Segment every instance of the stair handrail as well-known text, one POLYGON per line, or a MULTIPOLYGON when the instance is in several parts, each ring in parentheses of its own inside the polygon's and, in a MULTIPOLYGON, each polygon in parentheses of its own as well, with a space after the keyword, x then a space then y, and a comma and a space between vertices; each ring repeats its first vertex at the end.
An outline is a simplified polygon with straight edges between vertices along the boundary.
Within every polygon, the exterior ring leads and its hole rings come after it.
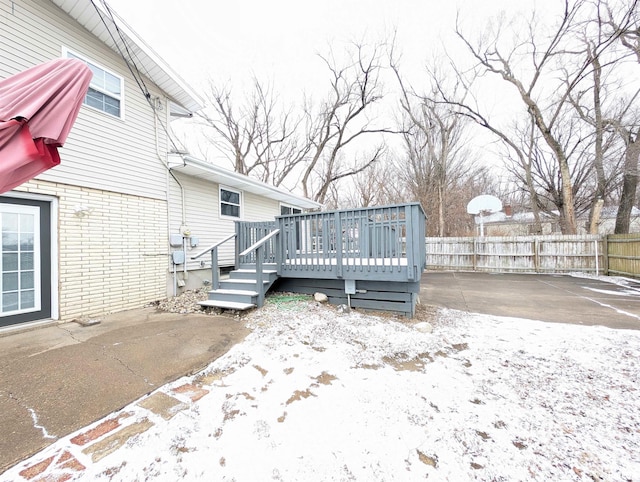
POLYGON ((279 235, 281 229, 275 229, 239 254, 239 256, 245 256, 256 250, 256 285, 258 294, 257 305, 258 309, 264 305, 265 293, 264 287, 263 266, 264 245, 273 237, 279 235))
POLYGON ((211 260, 212 282, 212 289, 215 290, 219 289, 220 281, 220 277, 218 263, 218 247, 230 240, 236 237, 236 233, 233 233, 222 240, 212 245, 204 250, 193 256, 191 256, 192 261, 202 256, 208 252, 211 252, 211 260))

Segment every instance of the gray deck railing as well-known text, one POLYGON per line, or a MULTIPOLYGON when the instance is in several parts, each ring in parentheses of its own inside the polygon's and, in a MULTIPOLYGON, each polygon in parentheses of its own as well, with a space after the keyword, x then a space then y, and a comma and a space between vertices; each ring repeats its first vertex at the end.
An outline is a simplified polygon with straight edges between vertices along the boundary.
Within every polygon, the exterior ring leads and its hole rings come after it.
POLYGON ((256 289, 258 294, 257 299, 257 305, 260 309, 264 304, 265 296, 265 289, 264 283, 263 261, 266 257, 265 254, 266 248, 275 241, 275 245, 277 245, 279 230, 275 229, 264 236, 239 254, 241 258, 249 255, 255 252, 256 268, 256 289))
MULTIPOLYGON (((298 277, 352 279, 365 279, 387 281, 418 281, 426 263, 425 244, 426 219, 421 206, 417 203, 315 213, 277 216, 275 223, 250 223, 238 222, 236 230, 237 252, 241 252, 276 228, 281 232, 278 238, 271 238, 270 243, 265 246, 263 262, 278 262, 278 274, 285 277, 298 277)), ((255 262, 255 260, 246 259, 239 262, 255 262)))
MULTIPOLYGON (((242 264, 256 264, 257 251, 252 251, 241 257, 241 253, 276 229, 276 221, 254 222, 244 222, 238 221, 236 224, 236 255, 235 266, 238 267, 242 264)), ((276 263, 276 238, 269 238, 268 242, 266 243, 262 252, 263 257, 262 261, 265 263, 276 263)))
POLYGON ((207 253, 210 253, 211 264, 212 282, 212 290, 218 290, 220 283, 220 276, 218 254, 218 248, 225 243, 230 240, 238 236, 234 233, 235 234, 230 235, 195 255, 191 257, 192 261, 199 258, 207 253))

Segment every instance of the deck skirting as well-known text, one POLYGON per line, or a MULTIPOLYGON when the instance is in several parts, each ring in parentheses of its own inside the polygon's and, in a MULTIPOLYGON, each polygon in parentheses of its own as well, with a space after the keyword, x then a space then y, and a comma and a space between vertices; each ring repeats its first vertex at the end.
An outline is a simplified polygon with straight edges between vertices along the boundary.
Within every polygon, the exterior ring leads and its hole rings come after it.
POLYGON ((392 312, 409 317, 413 317, 420 289, 420 282, 388 282, 361 280, 356 280, 356 293, 349 296, 345 293, 345 280, 327 279, 287 278, 280 278, 271 290, 276 291, 310 294, 321 292, 327 295, 332 305, 348 304, 352 307, 367 310, 392 312))

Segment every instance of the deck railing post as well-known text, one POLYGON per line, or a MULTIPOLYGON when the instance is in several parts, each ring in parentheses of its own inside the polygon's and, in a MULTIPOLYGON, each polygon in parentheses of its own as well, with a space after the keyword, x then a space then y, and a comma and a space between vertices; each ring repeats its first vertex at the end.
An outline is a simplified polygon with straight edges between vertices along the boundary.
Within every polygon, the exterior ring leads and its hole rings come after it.
POLYGON ((280 276, 282 275, 284 259, 284 240, 286 239, 284 235, 284 219, 281 217, 276 219, 276 228, 280 231, 276 237, 276 265, 277 275, 280 276))
POLYGON ((263 267, 264 245, 260 245, 257 249, 256 258, 256 277, 257 291, 258 295, 257 304, 258 308, 262 307, 264 304, 265 295, 264 291, 263 272, 263 267))
POLYGON ((218 255, 218 248, 216 247, 210 251, 211 255, 211 259, 212 281, 212 289, 215 290, 219 289, 219 282, 220 274, 219 276, 218 255))
POLYGON ((337 212, 335 221, 336 239, 335 243, 336 245, 336 269, 338 278, 342 278, 343 274, 343 268, 342 263, 344 242, 342 228, 342 222, 341 217, 339 212, 337 212))
POLYGON ((283 258, 282 256, 281 229, 277 235, 276 234, 275 241, 275 259, 277 275, 280 276, 282 271, 282 264, 283 258))
POLYGON ((416 260, 419 259, 419 255, 415 252, 419 249, 418 228, 417 210, 412 206, 405 208, 406 229, 405 236, 406 247, 405 248, 407 259, 407 276, 409 280, 415 280, 418 273, 417 264, 416 260))
POLYGON ((235 239, 235 259, 234 261, 235 265, 235 269, 239 269, 240 265, 240 258, 239 253, 242 251, 241 246, 241 226, 240 222, 236 221, 235 224, 235 230, 236 234, 235 239))

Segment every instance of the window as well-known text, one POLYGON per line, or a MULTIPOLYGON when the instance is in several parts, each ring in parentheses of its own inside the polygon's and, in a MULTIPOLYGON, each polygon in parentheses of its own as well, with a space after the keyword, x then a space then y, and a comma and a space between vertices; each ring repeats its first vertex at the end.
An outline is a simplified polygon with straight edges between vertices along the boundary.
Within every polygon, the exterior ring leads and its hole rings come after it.
POLYGON ((38 276, 40 259, 39 254, 39 225, 40 213, 38 207, 6 204, 0 204, 1 251, 0 264, 0 317, 22 313, 40 310, 40 281, 38 276))
POLYGON ((281 209, 281 215, 299 214, 303 212, 302 211, 301 209, 286 205, 282 204, 280 205, 281 209))
POLYGON ((91 62, 77 55, 67 51, 66 57, 78 59, 86 63, 91 70, 93 75, 87 94, 84 101, 84 104, 116 117, 122 117, 122 105, 123 79, 113 74, 91 62))
POLYGON ((241 196, 240 192, 234 191, 220 187, 220 212, 221 216, 225 216, 229 217, 240 218, 241 216, 241 196))

